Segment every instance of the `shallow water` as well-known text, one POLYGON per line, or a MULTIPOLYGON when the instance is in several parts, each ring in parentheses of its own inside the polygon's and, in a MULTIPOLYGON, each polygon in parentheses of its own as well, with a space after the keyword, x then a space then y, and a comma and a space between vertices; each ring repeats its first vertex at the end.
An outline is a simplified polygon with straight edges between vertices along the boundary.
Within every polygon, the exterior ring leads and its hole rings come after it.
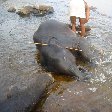
MULTIPOLYGON (((0 96, 3 96, 3 92, 7 90, 8 85, 13 85, 13 86, 17 85, 19 88, 19 85, 23 84, 23 90, 25 87, 24 82, 22 83, 19 82, 20 79, 23 80, 29 75, 31 76, 34 73, 40 73, 44 72, 40 65, 36 59, 38 53, 36 51, 35 45, 28 43, 33 41, 32 38, 34 33, 37 29, 39 27, 40 23, 48 19, 55 19, 61 21, 65 23, 70 23, 69 18, 69 11, 68 9, 69 5, 69 1, 67 0, 38 0, 38 2, 35 0, 9 0, 5 2, 5 0, 0 0, 0 53, 0 77, 2 77, 0 80, 0 96), (35 17, 31 16, 31 17, 22 18, 15 14, 16 13, 11 13, 7 12, 7 9, 11 6, 15 6, 18 8, 25 5, 32 5, 36 3, 43 4, 48 4, 53 6, 55 11, 54 14, 48 15, 44 17, 35 17), (18 83, 17 81, 16 83, 12 80, 18 78, 20 75, 25 76, 18 79, 18 83), (3 76, 4 77, 6 81, 4 83, 2 80, 3 76), (11 80, 11 83, 7 82, 7 80, 11 80), (5 87, 7 89, 1 89, 5 87)), ((102 57, 101 57, 99 62, 96 62, 97 66, 97 67, 92 68, 86 63, 79 62, 79 65, 83 66, 86 68, 96 76, 92 81, 92 88, 89 89, 94 92, 94 87, 96 91, 98 89, 103 93, 107 92, 106 93, 105 95, 101 97, 106 99, 107 103, 109 102, 112 106, 112 93, 111 95, 112 87, 112 35, 112 14, 111 1, 106 2, 108 5, 108 7, 104 7, 105 1, 100 3, 102 3, 99 7, 97 0, 91 1, 93 0, 88 0, 89 4, 94 6, 98 9, 95 10, 91 10, 91 18, 88 24, 92 29, 87 37, 88 37, 88 41, 98 50, 102 51, 102 57)), ((63 85, 63 82, 67 82, 68 80, 61 77, 55 76, 55 80, 62 83, 63 85)))

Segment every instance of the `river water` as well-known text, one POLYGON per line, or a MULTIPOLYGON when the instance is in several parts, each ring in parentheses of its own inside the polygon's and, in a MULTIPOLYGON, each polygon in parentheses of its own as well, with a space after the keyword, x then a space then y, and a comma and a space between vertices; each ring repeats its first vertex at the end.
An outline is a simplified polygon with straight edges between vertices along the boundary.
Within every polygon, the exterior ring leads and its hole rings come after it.
MULTIPOLYGON (((69 18, 69 0, 17 0, 0 0, 0 77, 4 77, 5 81, 2 81, 2 78, 0 78, 0 92, 4 92, 3 88, 8 86, 10 84, 6 81, 11 79, 11 85, 15 84, 17 85, 21 85, 19 82, 19 78, 17 83, 14 82, 14 79, 18 78, 21 74, 21 80, 27 78, 25 77, 30 76, 34 73, 39 73, 43 72, 43 71, 40 65, 37 60, 37 54, 38 54, 36 50, 35 45, 28 43, 33 41, 32 38, 34 33, 38 28, 41 22, 42 22, 49 19, 55 19, 59 21, 61 21, 65 23, 70 23, 69 18), (14 13, 10 13, 6 10, 11 6, 16 6, 16 8, 18 8, 25 5, 33 5, 35 4, 47 4, 53 6, 55 11, 54 14, 48 15, 44 17, 36 17, 32 16, 24 18, 19 17, 19 16, 14 13)), ((95 90, 100 89, 101 93, 106 93, 101 98, 105 99, 106 102, 111 104, 112 106, 112 93, 111 95, 112 87, 112 12, 112 4, 111 0, 106 1, 104 0, 87 0, 90 6, 94 6, 91 11, 90 19, 88 23, 88 24, 92 29, 87 37, 89 42, 97 49, 103 52, 103 57, 98 62, 94 62, 97 64, 97 67, 92 68, 87 65, 83 65, 85 67, 96 76, 94 80, 91 81, 94 85, 95 90)), ((57 81, 61 79, 57 78, 56 78, 57 81)), ((24 87, 24 82, 23 84, 23 89, 24 87)))

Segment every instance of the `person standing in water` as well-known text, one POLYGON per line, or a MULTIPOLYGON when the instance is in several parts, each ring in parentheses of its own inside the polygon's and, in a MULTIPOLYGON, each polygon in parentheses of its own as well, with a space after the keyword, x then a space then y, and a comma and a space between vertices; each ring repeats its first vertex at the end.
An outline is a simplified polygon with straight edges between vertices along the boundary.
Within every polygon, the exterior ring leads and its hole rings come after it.
POLYGON ((85 35, 85 28, 84 24, 88 22, 90 13, 90 9, 86 2, 83 0, 70 0, 70 18, 72 26, 72 29, 75 33, 76 31, 76 18, 80 18, 79 19, 81 30, 81 37, 84 37, 85 35))

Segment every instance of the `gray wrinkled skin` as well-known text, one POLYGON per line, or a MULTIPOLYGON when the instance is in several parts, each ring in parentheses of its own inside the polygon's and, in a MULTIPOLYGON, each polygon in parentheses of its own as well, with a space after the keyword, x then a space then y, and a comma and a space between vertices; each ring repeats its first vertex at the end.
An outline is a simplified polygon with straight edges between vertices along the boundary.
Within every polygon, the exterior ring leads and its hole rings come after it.
POLYGON ((58 43, 59 44, 64 47, 68 47, 71 48, 69 47, 77 48, 79 41, 79 37, 74 33, 72 31, 67 25, 61 22, 54 20, 48 20, 44 22, 39 26, 38 30, 34 33, 34 34, 33 38, 35 43, 38 42, 48 44, 50 38, 51 39, 53 37, 55 37, 57 39, 58 43))
POLYGON ((76 65, 75 58, 70 51, 66 49, 59 46, 50 44, 51 45, 46 46, 42 46, 40 49, 40 54, 42 55, 40 55, 42 63, 47 66, 50 71, 54 71, 54 72, 67 75, 71 75, 70 76, 79 78, 80 80, 84 79, 84 78, 83 74, 79 71, 76 65))
POLYGON ((67 25, 61 22, 54 20, 49 20, 44 22, 39 26, 38 30, 34 33, 33 39, 35 44, 38 43, 42 43, 43 45, 38 45, 38 44, 36 45, 39 50, 41 54, 42 61, 46 62, 46 66, 52 71, 53 70, 55 72, 64 74, 68 75, 75 76, 82 80, 84 78, 83 76, 77 68, 75 60, 75 58, 70 51, 65 48, 67 47, 71 48, 75 48, 74 49, 79 47, 79 37, 73 32, 72 31, 67 25), (47 44, 48 45, 45 45, 43 44, 47 44), (53 45, 50 45, 51 44, 53 45))

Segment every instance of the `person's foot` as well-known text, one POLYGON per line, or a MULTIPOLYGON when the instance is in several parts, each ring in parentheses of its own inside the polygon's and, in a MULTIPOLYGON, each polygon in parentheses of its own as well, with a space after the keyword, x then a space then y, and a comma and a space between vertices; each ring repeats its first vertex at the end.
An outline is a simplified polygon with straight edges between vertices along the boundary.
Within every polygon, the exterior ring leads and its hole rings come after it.
POLYGON ((78 34, 82 37, 86 37, 88 35, 84 34, 86 35, 81 35, 81 32, 79 30, 78 34))

